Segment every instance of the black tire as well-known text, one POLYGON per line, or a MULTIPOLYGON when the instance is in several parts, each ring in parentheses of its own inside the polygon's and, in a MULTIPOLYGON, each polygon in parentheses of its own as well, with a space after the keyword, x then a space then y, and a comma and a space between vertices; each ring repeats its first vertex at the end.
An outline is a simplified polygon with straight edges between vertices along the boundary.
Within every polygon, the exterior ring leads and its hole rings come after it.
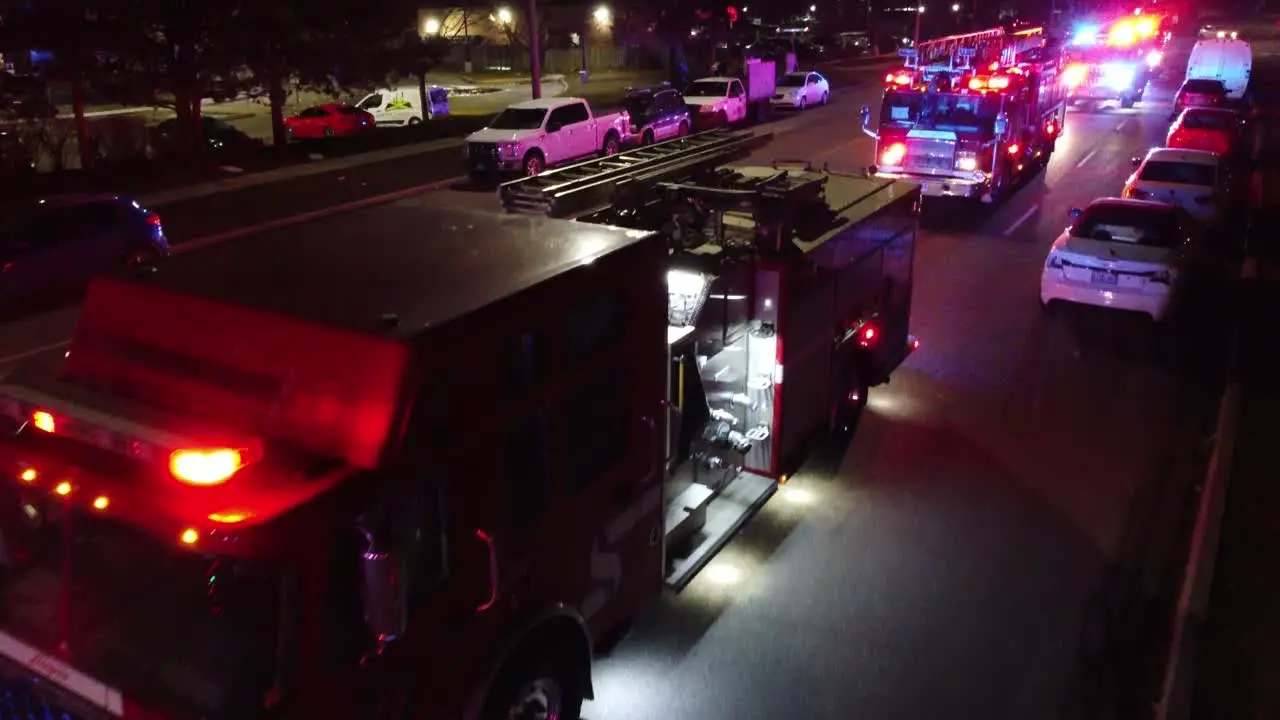
POLYGON ((721 111, 716 114, 714 119, 717 127, 727 127, 729 124, 727 113, 725 111, 721 111))
POLYGON ((690 127, 689 123, 683 121, 678 125, 677 137, 683 137, 689 135, 690 127))
POLYGON ((526 176, 535 176, 546 170, 545 158, 541 152, 537 150, 531 150, 525 156, 522 165, 523 170, 526 176))
POLYGON ((654 144, 655 140, 655 136, 652 129, 648 129, 643 132, 640 145, 645 146, 654 144))
POLYGON ((508 720, 513 717, 521 717, 514 712, 523 703, 556 703, 557 715, 547 711, 545 715, 562 720, 580 720, 582 705, 585 699, 571 668, 551 658, 545 658, 526 663, 518 663, 500 677, 486 701, 480 720, 508 720))
POLYGON ((616 155, 620 149, 620 143, 617 136, 611 133, 605 137, 605 139, 602 146, 601 153, 604 156, 616 155))
POLYGON ((407 120, 407 125, 414 126, 418 125, 422 122, 421 118, 416 117, 412 117, 407 120))

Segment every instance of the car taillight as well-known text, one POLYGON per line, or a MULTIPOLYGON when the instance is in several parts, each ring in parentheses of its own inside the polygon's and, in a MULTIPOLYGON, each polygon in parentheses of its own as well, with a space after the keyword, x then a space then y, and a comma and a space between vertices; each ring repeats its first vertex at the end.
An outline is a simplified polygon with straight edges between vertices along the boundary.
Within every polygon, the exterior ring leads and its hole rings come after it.
POLYGON ((1180 129, 1170 133, 1166 142, 1168 147, 1180 147, 1181 143, 1185 142, 1185 135, 1180 129))
POLYGON ((869 348, 878 341, 879 335, 878 328, 870 324, 864 324, 858 331, 858 341, 860 346, 864 348, 869 348))
POLYGON ((196 486, 211 486, 223 484, 244 466, 243 457, 240 451, 229 448, 205 448, 201 449, 182 449, 174 451, 170 457, 170 472, 175 479, 186 484, 196 486))
POLYGON ((880 157, 880 161, 882 165, 891 166, 900 166, 905 158, 906 150, 905 144, 901 143, 893 143, 883 150, 880 157))
POLYGON ((1123 196, 1128 199, 1143 200, 1150 199, 1152 196, 1150 192, 1137 188, 1130 187, 1125 189, 1123 196))

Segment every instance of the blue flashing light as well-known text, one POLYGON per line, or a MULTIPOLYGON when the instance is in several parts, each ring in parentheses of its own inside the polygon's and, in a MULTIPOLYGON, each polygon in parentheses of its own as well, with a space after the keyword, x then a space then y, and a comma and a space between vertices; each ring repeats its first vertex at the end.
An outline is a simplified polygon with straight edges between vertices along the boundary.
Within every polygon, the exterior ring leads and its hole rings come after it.
POLYGON ((1081 26, 1076 29, 1072 36, 1071 44, 1076 45, 1092 45, 1097 43, 1098 39, 1098 28, 1091 26, 1081 26))

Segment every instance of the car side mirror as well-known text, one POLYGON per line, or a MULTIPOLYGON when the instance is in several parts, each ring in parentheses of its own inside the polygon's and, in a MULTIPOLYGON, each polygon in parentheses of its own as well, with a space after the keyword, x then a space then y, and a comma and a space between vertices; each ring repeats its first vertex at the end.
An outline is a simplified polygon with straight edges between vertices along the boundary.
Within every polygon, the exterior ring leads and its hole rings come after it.
POLYGON ((1074 220, 1080 218, 1082 215, 1082 210, 1079 208, 1071 208, 1069 211, 1069 217, 1074 220))
POLYGON ((863 128, 869 127, 870 121, 870 116, 871 112, 869 106, 863 105, 860 110, 861 123, 863 128))
POLYGON ((365 622, 377 645, 379 653, 402 635, 407 627, 407 590, 405 579, 404 557, 398 550, 377 537, 370 529, 362 528, 367 544, 361 558, 361 577, 365 622))

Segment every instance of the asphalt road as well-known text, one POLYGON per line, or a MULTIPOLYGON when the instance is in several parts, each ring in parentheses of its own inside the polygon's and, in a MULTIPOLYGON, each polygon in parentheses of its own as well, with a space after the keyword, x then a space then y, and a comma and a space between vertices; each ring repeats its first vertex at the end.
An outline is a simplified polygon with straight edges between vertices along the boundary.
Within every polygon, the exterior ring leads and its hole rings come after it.
MULTIPOLYGON (((873 389, 867 414, 847 452, 810 463, 683 594, 663 600, 598 668, 597 699, 586 708, 589 720, 752 718, 1040 719, 1130 717, 1142 701, 1147 641, 1156 639, 1170 584, 1165 571, 1180 558, 1182 524, 1219 390, 1223 323, 1195 323, 1168 332, 1109 312, 1041 312, 1037 280, 1047 247, 1066 222, 1068 209, 1119 191, 1130 170, 1128 158, 1163 140, 1169 93, 1153 92, 1136 110, 1072 113, 1051 165, 1006 203, 990 211, 930 203, 917 253, 913 328, 924 344, 888 385, 873 389)), ((415 159, 160 208, 176 242, 456 174, 458 156, 441 153, 415 159)), ((835 105, 775 123, 776 140, 755 159, 806 158, 850 169, 871 163, 871 143, 856 129, 858 105, 875 102, 875 90, 840 93, 835 105)), ((0 367, 22 353, 55 352, 74 322, 74 308, 0 325, 0 367)), ((270 242, 269 232, 206 250, 212 262, 252 263, 255 243, 270 242)), ((431 201, 494 207, 488 193, 444 190, 431 201)))

